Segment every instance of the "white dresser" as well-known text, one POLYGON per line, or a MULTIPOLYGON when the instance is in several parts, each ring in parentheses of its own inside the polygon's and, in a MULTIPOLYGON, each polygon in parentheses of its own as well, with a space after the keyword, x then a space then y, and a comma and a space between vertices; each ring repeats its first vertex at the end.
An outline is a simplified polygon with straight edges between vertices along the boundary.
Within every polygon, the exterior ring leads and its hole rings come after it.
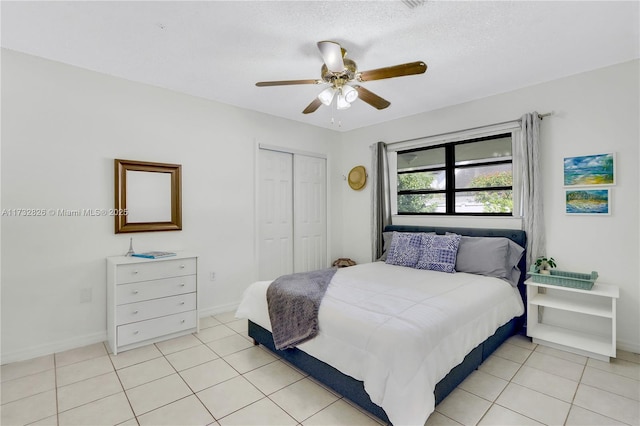
POLYGON ((149 259, 134 257, 116 256, 107 258, 107 325, 108 343, 113 354, 155 342, 198 331, 197 272, 197 256, 185 253, 179 253, 175 256, 159 259, 149 259))

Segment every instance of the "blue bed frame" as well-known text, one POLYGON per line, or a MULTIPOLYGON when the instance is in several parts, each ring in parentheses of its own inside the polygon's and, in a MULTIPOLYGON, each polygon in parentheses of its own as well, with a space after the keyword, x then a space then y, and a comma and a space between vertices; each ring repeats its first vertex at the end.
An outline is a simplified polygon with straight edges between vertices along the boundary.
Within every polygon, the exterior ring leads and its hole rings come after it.
MULTIPOLYGON (((391 423, 381 407, 373 403, 364 389, 364 383, 344 374, 333 367, 315 358, 296 348, 283 350, 276 349, 270 332, 249 320, 248 331, 255 344, 261 344, 306 373, 387 423, 391 423)), ((471 351, 460 364, 453 368, 435 387, 434 394, 437 405, 505 341, 511 336, 519 332, 524 324, 526 314, 515 318, 501 327, 490 337, 471 351)), ((526 249, 526 233, 521 230, 474 228, 450 228, 423 226, 397 225, 386 226, 385 231, 410 232, 435 232, 439 234, 451 232, 466 236, 483 237, 505 237, 515 242, 526 249)), ((521 274, 518 287, 526 307, 524 280, 526 276, 526 253, 524 253, 519 264, 521 274)))

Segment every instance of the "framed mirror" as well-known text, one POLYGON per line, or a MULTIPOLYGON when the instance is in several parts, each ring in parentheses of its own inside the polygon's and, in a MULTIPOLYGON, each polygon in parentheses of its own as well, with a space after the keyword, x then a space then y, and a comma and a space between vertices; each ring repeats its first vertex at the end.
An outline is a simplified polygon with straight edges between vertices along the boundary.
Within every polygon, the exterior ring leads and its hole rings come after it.
POLYGON ((182 230, 181 202, 181 165, 127 160, 115 159, 115 233, 165 231, 182 230))

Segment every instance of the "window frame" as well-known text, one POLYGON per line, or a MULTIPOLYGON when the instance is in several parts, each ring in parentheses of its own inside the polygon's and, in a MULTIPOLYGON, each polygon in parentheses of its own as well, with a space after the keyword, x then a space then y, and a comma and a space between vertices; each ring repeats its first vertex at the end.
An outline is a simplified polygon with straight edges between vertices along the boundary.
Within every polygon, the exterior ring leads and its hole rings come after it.
POLYGON ((516 142, 519 132, 511 129, 500 129, 493 132, 473 135, 468 134, 455 140, 443 141, 443 140, 420 144, 414 142, 411 147, 393 149, 393 158, 390 158, 390 174, 392 178, 391 193, 393 214, 400 216, 468 216, 491 217, 516 217, 517 206, 519 198, 517 189, 519 181, 514 172, 517 168, 516 142), (429 167, 427 171, 445 171, 445 189, 399 190, 397 183, 398 175, 406 173, 416 173, 416 170, 403 172, 398 171, 397 164, 397 154, 444 148, 445 152, 445 162, 444 167, 429 167), (500 165, 501 164, 511 164, 512 178, 512 186, 505 186, 470 188, 455 188, 455 169, 472 168, 500 165), (455 205, 456 193, 481 192, 489 190, 494 191, 502 191, 509 190, 512 194, 512 212, 455 212, 455 205), (475 161, 470 164, 455 164, 455 146, 497 139, 511 137, 511 159, 489 161, 485 160, 475 161), (445 194, 445 212, 398 212, 398 196, 413 194, 445 194))

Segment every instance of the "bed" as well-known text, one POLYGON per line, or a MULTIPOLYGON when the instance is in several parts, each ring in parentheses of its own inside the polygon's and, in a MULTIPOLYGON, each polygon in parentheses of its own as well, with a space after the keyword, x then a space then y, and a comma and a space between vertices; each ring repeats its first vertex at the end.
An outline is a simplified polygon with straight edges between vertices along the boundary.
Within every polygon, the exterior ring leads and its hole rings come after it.
MULTIPOLYGON (((424 424, 434 407, 474 370, 503 342, 520 329, 524 321, 524 291, 526 234, 521 230, 427 227, 392 225, 385 228, 385 236, 434 234, 438 235, 455 234, 464 237, 464 259, 469 259, 469 248, 488 247, 475 243, 490 244, 507 241, 510 247, 518 245, 519 255, 508 279, 465 272, 448 273, 402 266, 381 261, 339 269, 332 278, 319 310, 320 331, 316 337, 291 349, 279 350, 275 347, 265 294, 271 281, 254 282, 246 291, 236 314, 237 318, 247 318, 250 337, 305 372, 384 421, 395 424, 424 424)), ((460 242, 457 260, 462 261, 463 246, 460 242)), ((494 250, 481 250, 480 259, 494 250)))

